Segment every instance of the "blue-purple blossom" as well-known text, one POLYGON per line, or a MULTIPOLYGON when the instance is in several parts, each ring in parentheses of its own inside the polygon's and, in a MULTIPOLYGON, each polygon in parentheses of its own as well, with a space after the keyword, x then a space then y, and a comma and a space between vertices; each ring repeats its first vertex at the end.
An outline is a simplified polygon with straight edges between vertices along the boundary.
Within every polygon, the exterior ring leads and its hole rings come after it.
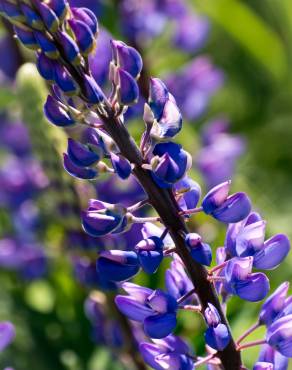
POLYGON ((185 177, 174 184, 173 189, 174 193, 177 198, 177 202, 181 210, 185 211, 190 209, 194 209, 197 205, 201 195, 201 189, 199 184, 190 178, 186 176, 185 177))
POLYGON ((277 351, 283 355, 283 356, 291 358, 292 356, 292 314, 279 318, 278 320, 275 320, 267 329, 266 339, 267 343, 277 351))
POLYGON ((231 183, 232 182, 228 181, 223 183, 216 186, 207 193, 202 202, 202 207, 204 212, 211 215, 215 218, 222 222, 227 223, 235 223, 240 221, 247 217, 250 212, 251 208, 251 202, 246 194, 241 192, 228 196, 230 188, 231 183))
POLYGON ((176 135, 180 131, 182 127, 182 117, 178 107, 174 98, 169 92, 166 86, 160 79, 156 78, 151 78, 150 81, 149 99, 148 102, 151 109, 153 113, 153 119, 151 131, 151 136, 157 140, 165 140, 170 139, 176 135))
POLYGON ((226 325, 221 323, 221 319, 217 310, 210 302, 205 310, 204 315, 208 327, 205 333, 205 340, 208 345, 213 348, 217 350, 222 351, 229 343, 231 338, 230 334, 226 325))
POLYGON ((265 230, 266 222, 262 220, 259 214, 253 212, 249 214, 247 218, 240 222, 229 225, 226 235, 225 245, 227 253, 231 256, 236 256, 240 257, 253 256, 253 267, 260 269, 275 269, 285 258, 290 250, 290 243, 287 237, 283 234, 277 234, 265 241, 265 230))
POLYGON ((157 271, 158 268, 163 259, 163 242, 160 238, 155 236, 152 236, 146 239, 142 239, 135 247, 135 250, 138 256, 141 266, 146 273, 151 274, 157 271))
POLYGON ((115 299, 118 309, 130 319, 136 321, 143 323, 144 330, 147 335, 152 338, 163 338, 172 333, 176 325, 176 320, 177 302, 172 296, 160 290, 153 290, 130 283, 123 283, 122 288, 130 295, 128 296, 118 295, 115 299))
POLYGON ((82 224, 85 231, 90 235, 96 237, 102 236, 111 233, 118 233, 123 231, 127 228, 128 224, 128 219, 126 215, 126 208, 121 205, 115 205, 100 201, 92 198, 89 202, 87 210, 83 212, 82 217, 82 224))
POLYGON ((186 244, 189 248, 190 249, 190 253, 194 260, 199 263, 208 266, 210 266, 212 259, 212 252, 211 247, 207 244, 202 242, 201 236, 195 233, 190 233, 186 235, 185 240, 186 244))
MULTIPOLYGON (((193 285, 191 281, 187 275, 184 267, 182 262, 178 257, 174 257, 171 263, 170 268, 166 270, 165 275, 165 282, 166 288, 169 294, 178 299, 185 295, 193 289, 193 285)), ((184 303, 188 304, 192 302, 195 298, 195 294, 194 294, 184 301, 184 303)))
POLYGON ((289 288, 289 283, 288 282, 284 282, 277 288, 273 294, 269 296, 262 306, 259 316, 259 323, 261 324, 270 325, 285 306, 287 293, 289 288))
POLYGON ((151 161, 152 167, 153 168, 152 173, 153 178, 158 185, 163 188, 170 188, 176 182, 182 178, 191 166, 191 159, 188 153, 182 149, 181 145, 171 142, 162 143, 156 144, 153 150, 153 154, 154 156, 151 161))
MULTIPOLYGON (((272 365, 273 367, 270 369, 275 370, 287 370, 288 366, 288 358, 284 356, 268 345, 264 345, 261 350, 259 356, 257 366, 258 366, 262 366, 258 364, 263 364, 263 363, 272 365)), ((260 367, 258 368, 261 369, 260 367)))
POLYGON ((140 264, 136 252, 131 251, 110 250, 112 251, 101 251, 97 263, 97 270, 100 275, 105 281, 120 282, 128 280, 137 274, 140 268, 140 264))
POLYGON ((0 322, 0 352, 2 352, 13 340, 15 336, 15 329, 12 323, 11 323, 7 321, 2 321, 4 322, 0 322))
POLYGON ((57 99, 50 95, 49 94, 46 102, 44 106, 44 112, 48 120, 55 125, 63 127, 68 126, 72 126, 75 122, 70 113, 62 103, 57 100, 57 99))
POLYGON ((251 301, 253 302, 261 300, 266 296, 269 290, 269 281, 266 275, 262 273, 252 273, 253 257, 246 257, 244 258, 232 258, 227 264, 224 270, 225 279, 226 279, 225 285, 225 289, 230 293, 236 295, 245 300, 251 301))
POLYGON ((153 343, 144 342, 140 344, 139 348, 142 356, 145 362, 154 369, 157 370, 169 369, 176 370, 192 370, 194 365, 192 359, 188 356, 191 352, 189 346, 179 337, 172 335, 170 335, 163 339, 153 339, 152 341, 153 343))

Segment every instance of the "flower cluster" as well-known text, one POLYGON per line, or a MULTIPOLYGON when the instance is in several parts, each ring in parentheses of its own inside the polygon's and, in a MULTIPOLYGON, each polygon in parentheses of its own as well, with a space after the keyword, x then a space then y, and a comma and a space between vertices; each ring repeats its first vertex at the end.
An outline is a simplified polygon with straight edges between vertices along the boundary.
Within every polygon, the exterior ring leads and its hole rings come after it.
MULTIPOLYGON (((70 8, 66 0, 45 2, 34 0, 16 1, 4 0, 0 3, 2 12, 15 26, 15 31, 20 41, 26 46, 36 50, 38 70, 42 77, 50 83, 50 94, 45 105, 45 113, 50 122, 58 126, 69 128, 76 125, 92 129, 84 140, 69 139, 67 151, 64 155, 64 166, 69 174, 80 179, 95 179, 104 172, 124 180, 133 176, 138 179, 145 192, 143 200, 129 206, 119 202, 91 199, 86 210, 82 213, 82 224, 86 233, 93 237, 122 233, 130 229, 135 224, 144 224, 142 231, 142 240, 127 250, 105 250, 100 252, 96 269, 105 281, 119 282, 128 295, 117 295, 116 302, 118 309, 130 319, 142 324, 145 335, 154 341, 141 344, 140 349, 145 361, 155 369, 189 369, 204 363, 228 369, 239 370, 242 365, 240 351, 254 344, 240 344, 241 340, 235 343, 218 296, 222 295, 224 304, 232 294, 245 300, 254 301, 262 300, 268 293, 269 281, 266 275, 260 272, 253 272, 252 268, 267 269, 275 268, 286 256, 290 248, 289 240, 282 234, 265 241, 264 228, 265 223, 252 209, 251 201, 245 193, 239 192, 229 195, 232 182, 226 181, 212 188, 203 198, 198 208, 201 192, 197 183, 189 177, 188 173, 192 165, 191 155, 175 142, 175 136, 182 130, 182 116, 175 98, 160 79, 152 78, 149 83, 150 87, 148 100, 144 107, 145 130, 138 147, 125 126, 125 114, 130 106, 135 104, 139 97, 139 77, 143 67, 141 55, 132 47, 120 41, 111 41, 110 46, 112 53, 108 79, 111 85, 111 92, 103 92, 90 71, 89 56, 95 47, 98 30, 95 15, 86 8, 70 8), (182 340, 173 336, 180 310, 190 310, 201 315, 206 326, 205 339, 209 353, 204 359, 192 356, 188 347, 182 340), (188 230, 185 222, 199 212, 228 225, 225 247, 217 248, 217 264, 208 270, 204 266, 211 266, 213 251, 201 236, 188 230), (166 291, 140 286, 127 281, 139 272, 140 268, 150 274, 155 272, 164 258, 171 259, 171 267, 166 272, 166 291), (151 217, 141 217, 136 213, 146 205, 150 205, 157 214, 151 217), (158 222, 163 225, 163 229, 147 226, 158 222)), ((271 314, 261 314, 268 326, 266 339, 260 343, 266 343, 286 357, 291 357, 291 337, 289 304, 285 300, 278 313, 273 313, 273 319, 268 318, 271 314)), ((278 299, 268 301, 278 301, 272 309, 265 307, 265 311, 275 311, 279 304, 278 299)), ((260 361, 255 368, 262 366, 260 361)))

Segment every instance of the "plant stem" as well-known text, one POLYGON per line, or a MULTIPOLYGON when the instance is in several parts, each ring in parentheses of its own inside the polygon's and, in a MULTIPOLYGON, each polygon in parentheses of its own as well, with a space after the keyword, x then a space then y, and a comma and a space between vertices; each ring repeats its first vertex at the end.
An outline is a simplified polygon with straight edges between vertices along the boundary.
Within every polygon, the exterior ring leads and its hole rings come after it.
POLYGON ((199 208, 188 209, 190 210, 181 211, 179 212, 181 216, 182 215, 192 215, 196 213, 202 212, 203 210, 203 208, 201 207, 197 207, 199 208))
POLYGON ((238 346, 247 336, 248 336, 260 326, 260 324, 258 321, 257 323, 253 325, 245 332, 240 336, 236 342, 238 346))
POLYGON ((182 296, 177 300, 178 305, 179 304, 186 300, 188 298, 196 292, 196 290, 194 287, 193 289, 182 296))
POLYGON ((240 351, 244 349, 245 349, 256 346, 266 344, 266 340, 264 339, 260 340, 258 340, 250 342, 247 343, 237 347, 237 350, 240 351))
MULTIPOLYGON (((205 267, 193 260, 185 244, 183 234, 189 233, 184 220, 179 214, 179 209, 177 203, 171 190, 159 188, 153 179, 149 171, 142 168, 144 160, 140 151, 135 142, 122 122, 119 118, 115 117, 109 104, 107 106, 107 115, 102 115, 101 118, 104 123, 104 127, 116 143, 122 155, 135 165, 133 172, 148 196, 149 202, 158 213, 161 221, 167 227, 172 238, 176 246, 176 250, 183 262, 196 290, 198 296, 203 310, 211 303, 216 307, 221 318, 221 322, 227 326, 230 332, 228 323, 212 283, 208 281, 208 273, 205 267)), ((237 350, 232 336, 230 342, 224 350, 218 352, 218 356, 221 360, 224 370, 239 370, 241 366, 241 358, 240 354, 237 350)))
POLYGON ((148 199, 143 199, 145 200, 140 201, 137 203, 129 207, 128 207, 127 211, 131 213, 136 211, 143 207, 143 206, 148 204, 148 199))
POLYGON ((196 368, 202 365, 207 363, 211 360, 213 359, 216 354, 217 353, 213 353, 201 359, 195 363, 195 368, 196 368))

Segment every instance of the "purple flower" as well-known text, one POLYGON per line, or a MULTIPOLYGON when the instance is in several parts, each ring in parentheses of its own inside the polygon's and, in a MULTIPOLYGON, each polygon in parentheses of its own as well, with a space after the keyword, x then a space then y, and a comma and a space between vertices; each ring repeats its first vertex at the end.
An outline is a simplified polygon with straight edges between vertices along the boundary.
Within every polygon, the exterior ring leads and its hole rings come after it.
POLYGON ((269 290, 269 281, 267 277, 262 273, 252 273, 253 257, 246 257, 244 258, 232 258, 228 263, 224 270, 226 280, 225 287, 231 294, 237 295, 241 298, 253 302, 261 300, 266 296, 269 290))
POLYGON ((115 171, 120 178, 124 180, 128 178, 130 175, 132 171, 132 167, 129 161, 125 158, 122 155, 111 152, 110 155, 112 164, 115 171))
POLYGON ((150 78, 150 84, 149 99, 148 103, 153 113, 155 120, 152 122, 153 126, 151 130, 151 136, 158 140, 172 138, 181 130, 182 126, 182 117, 178 107, 174 98, 169 92, 164 83, 160 79, 156 78, 150 78))
POLYGON ((189 353, 191 352, 189 346, 180 338, 173 335, 170 335, 165 338, 157 340, 153 339, 153 343, 149 343, 145 342, 141 343, 139 347, 141 354, 145 362, 154 369, 157 370, 171 369, 174 370, 192 370, 194 365, 192 359, 188 357, 189 353))
MULTIPOLYGON (((177 257, 175 257, 171 264, 170 268, 166 270, 165 277, 165 282, 167 290, 169 294, 177 299, 181 298, 184 295, 189 292, 193 289, 193 285, 186 273, 182 261, 177 257)), ((193 295, 183 302, 187 304, 191 303, 195 297, 194 293, 193 295)))
POLYGON ((163 188, 167 188, 172 187, 172 185, 183 177, 188 169, 191 167, 191 162, 190 157, 188 153, 182 149, 181 145, 171 142, 165 143, 160 143, 155 146, 153 152, 154 157, 152 158, 151 162, 153 169, 152 174, 153 178, 158 185, 163 188))
POLYGON ((47 100, 44 106, 44 112, 48 120, 55 125, 63 127, 70 126, 72 126, 75 122, 75 120, 73 119, 65 105, 61 103, 61 102, 50 95, 48 95, 47 100))
POLYGON ((262 220, 259 214, 255 213, 251 213, 245 220, 235 224, 229 225, 226 236, 225 245, 228 255, 242 257, 249 256, 253 256, 253 266, 260 269, 275 269, 285 258, 290 250, 290 243, 287 237, 282 234, 278 234, 265 241, 265 228, 266 222, 262 220))
POLYGON ((205 333, 205 340, 208 345, 213 348, 217 350, 222 351, 229 343, 231 338, 230 334, 226 325, 222 324, 219 314, 216 308, 215 308, 210 302, 205 310, 204 314, 205 318, 208 328, 205 333))
POLYGON ((146 273, 151 274, 157 271, 158 268, 163 259, 163 242, 159 237, 153 236, 142 240, 135 246, 135 250, 138 256, 141 266, 146 273))
POLYGON ((98 176, 98 172, 94 169, 86 167, 81 167, 75 164, 70 158, 68 154, 64 153, 63 156, 64 162, 64 169, 72 176, 81 179, 86 179, 90 180, 94 179, 98 176))
POLYGON ((91 149, 77 141, 70 138, 69 137, 68 142, 67 151, 69 159, 73 162, 75 166, 82 167, 87 167, 93 165, 100 160, 100 158, 102 154, 102 150, 100 150, 101 154, 101 155, 98 155, 96 151, 92 151, 91 149))
POLYGON ((88 209, 82 214, 82 224, 85 231, 90 235, 94 237, 102 236, 110 233, 114 233, 121 232, 125 230, 128 224, 128 220, 126 216, 126 208, 120 205, 113 205, 108 203, 93 199, 89 201, 88 209))
POLYGON ((274 365, 270 363, 266 362, 258 362, 254 365, 253 370, 274 370, 274 365))
POLYGON ((266 336, 267 343, 273 348, 284 356, 287 357, 292 357, 292 314, 282 317, 279 319, 274 321, 268 328, 266 336))
POLYGON ((15 336, 15 330, 14 326, 9 322, 5 321, 4 322, 0 322, 0 352, 2 352, 13 340, 15 336))
POLYGON ((288 282, 284 282, 277 288, 273 294, 268 297, 268 298, 264 303, 261 309, 259 316, 259 321, 261 324, 270 325, 277 316, 282 310, 285 306, 286 297, 288 292, 289 287, 289 283, 288 282))
POLYGON ((201 195, 201 189, 198 183, 186 176, 184 178, 175 183, 173 188, 174 192, 178 197, 177 201, 180 208, 182 210, 194 209, 197 205, 201 195))
POLYGON ((278 352, 274 350, 271 346, 267 345, 264 345, 261 350, 258 361, 261 363, 268 363, 273 365, 275 367, 271 369, 278 370, 287 370, 288 366, 288 358, 285 357, 278 352))
POLYGON ((118 95, 118 102, 122 105, 124 105, 129 106, 137 103, 139 98, 139 89, 138 85, 136 81, 131 75, 131 74, 121 68, 117 68, 116 73, 117 75, 116 84, 118 92, 117 97, 118 95))
POLYGON ((174 329, 176 325, 176 317, 177 303, 175 299, 171 296, 158 289, 154 291, 148 288, 146 288, 130 283, 125 283, 121 285, 125 291, 130 295, 127 296, 118 295, 115 300, 118 308, 124 314, 131 320, 143 323, 144 330, 147 335, 152 338, 163 338, 170 334, 174 329))
POLYGON ((218 185, 209 191, 202 201, 202 205, 203 209, 206 214, 211 214, 215 218, 222 222, 227 223, 235 223, 245 218, 249 214, 251 209, 251 205, 250 201, 248 197, 245 193, 236 193, 228 197, 231 181, 226 182, 218 185))
POLYGON ((202 242, 201 238, 198 234, 194 233, 190 233, 186 235, 185 240, 187 246, 189 247, 191 255, 195 261, 201 264, 208 266, 210 266, 212 259, 212 251, 209 245, 205 243, 202 242))
POLYGON ((97 263, 97 270, 101 277, 106 281, 118 282, 125 281, 131 278, 137 274, 140 268, 139 261, 136 252, 128 251, 113 250, 109 251, 101 251, 97 263))
POLYGON ((138 78, 141 72, 143 66, 143 62, 141 56, 136 49, 127 45, 123 41, 112 40, 111 43, 113 55, 113 59, 116 66, 121 67, 121 70, 131 75, 134 79, 138 78))

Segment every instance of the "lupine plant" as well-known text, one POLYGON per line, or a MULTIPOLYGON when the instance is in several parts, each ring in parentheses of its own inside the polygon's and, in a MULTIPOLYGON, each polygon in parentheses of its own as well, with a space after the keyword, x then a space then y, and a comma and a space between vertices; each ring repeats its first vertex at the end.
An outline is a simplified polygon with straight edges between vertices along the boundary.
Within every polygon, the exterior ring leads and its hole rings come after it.
POLYGON ((252 211, 251 201, 245 193, 240 192, 231 194, 231 181, 226 181, 212 188, 203 198, 198 207, 201 194, 199 185, 187 175, 193 163, 190 154, 175 142, 175 136, 182 130, 182 115, 174 97, 160 78, 149 79, 149 97, 144 109, 145 130, 138 146, 126 128, 125 115, 127 109, 138 101, 139 95, 138 81, 143 67, 142 57, 134 48, 121 41, 111 40, 112 59, 109 68, 109 79, 112 88, 109 94, 103 91, 92 76, 88 57, 95 47, 98 31, 97 19, 89 9, 70 7, 66 0, 1 0, 1 13, 13 24, 18 39, 27 47, 36 51, 37 67, 40 74, 50 85, 50 93, 44 107, 45 115, 51 123, 69 130, 77 125, 90 128, 90 133, 83 142, 70 137, 64 159, 65 170, 72 176, 93 181, 105 173, 125 179, 134 176, 144 189, 144 198, 130 206, 91 198, 82 215, 83 229, 92 237, 123 233, 136 224, 144 224, 143 239, 129 250, 108 250, 99 252, 96 271, 107 281, 117 284, 127 293, 116 297, 117 308, 132 321, 139 323, 148 340, 140 344, 140 351, 146 363, 155 369, 192 369, 207 363, 209 369, 244 370, 240 351, 256 345, 264 345, 255 369, 278 369, 287 367, 287 358, 292 356, 292 330, 291 298, 287 297, 288 283, 282 284, 264 303, 257 322, 236 341, 226 318, 226 306, 230 298, 235 295, 244 300, 255 302, 264 299, 269 291, 269 281, 266 275, 253 269, 268 270, 277 267, 289 253, 290 245, 286 235, 278 234, 265 241, 265 222, 260 215, 252 211), (184 341, 173 334, 180 310, 188 310, 201 317, 205 324, 206 356, 197 357, 184 341), (225 245, 216 250, 216 263, 210 268, 214 252, 199 234, 189 231, 187 221, 199 212, 228 225, 225 245), (166 290, 155 290, 129 282, 141 269, 150 275, 156 272, 165 257, 172 261, 165 277, 166 290), (255 342, 242 342, 252 331, 263 324, 267 328, 265 338, 255 342), (137 211, 147 205, 151 206, 155 215, 148 217, 137 216, 137 211))

